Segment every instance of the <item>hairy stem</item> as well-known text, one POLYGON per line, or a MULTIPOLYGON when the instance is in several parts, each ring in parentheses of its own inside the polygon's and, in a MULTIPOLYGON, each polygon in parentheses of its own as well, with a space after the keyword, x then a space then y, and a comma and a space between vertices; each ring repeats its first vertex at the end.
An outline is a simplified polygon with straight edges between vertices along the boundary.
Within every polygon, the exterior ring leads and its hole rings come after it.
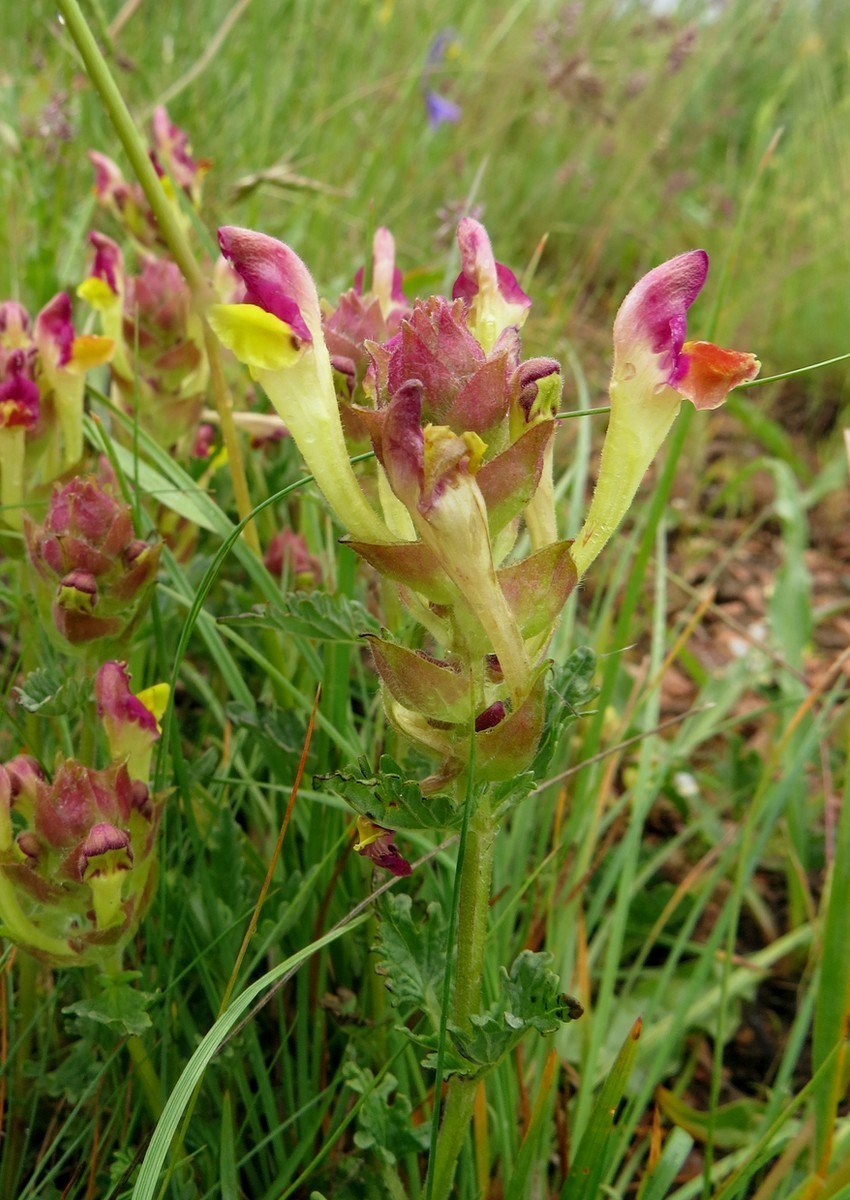
MULTIPOLYGON (((454 1014, 454 1023, 461 1028, 469 1028, 471 1016, 480 1010, 495 835, 495 828, 489 795, 485 792, 471 816, 465 855, 462 863, 458 912, 457 955, 454 1014)), ((430 1200, 444 1200, 450 1193, 456 1165, 468 1131, 473 1112, 478 1084, 477 1080, 452 1077, 434 1158, 430 1200)))

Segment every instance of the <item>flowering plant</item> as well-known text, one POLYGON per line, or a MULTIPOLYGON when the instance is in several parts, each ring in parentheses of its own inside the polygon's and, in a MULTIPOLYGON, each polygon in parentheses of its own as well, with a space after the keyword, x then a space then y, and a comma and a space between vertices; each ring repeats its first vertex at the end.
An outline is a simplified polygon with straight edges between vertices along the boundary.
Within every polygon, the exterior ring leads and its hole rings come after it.
POLYGON ((89 768, 75 759, 58 757, 52 777, 48 778, 35 759, 22 754, 0 766, 0 919, 4 933, 37 957, 57 966, 112 963, 135 931, 151 897, 155 876, 155 839, 164 797, 151 793, 148 780, 151 751, 160 734, 156 716, 161 714, 165 696, 161 687, 137 697, 131 693, 124 664, 109 661, 98 670, 95 687, 99 713, 104 722, 113 761, 104 769, 89 768))
MULTIPOLYGON (((716 407, 731 388, 754 377, 759 365, 754 356, 685 340, 686 313, 705 281, 708 263, 703 250, 681 255, 650 272, 626 297, 615 320, 611 413, 596 490, 584 525, 573 542, 560 535, 552 481, 553 447, 561 395, 560 365, 550 358, 522 359, 520 331, 531 303, 512 271, 495 260, 487 233, 477 221, 465 217, 458 229, 462 268, 449 298, 437 296, 406 306, 389 257, 390 241, 383 231, 375 253, 382 256, 378 298, 369 308, 356 292, 320 324, 317 293, 305 266, 290 248, 262 234, 230 227, 220 231, 221 249, 246 287, 241 303, 214 306, 209 318, 219 337, 250 369, 282 416, 354 550, 395 587, 423 631, 411 646, 388 634, 368 637, 388 719, 395 730, 437 761, 434 772, 418 784, 423 799, 449 792, 449 803, 397 802, 378 814, 365 780, 349 777, 342 789, 358 811, 358 851, 398 876, 410 871, 384 821, 393 812, 425 827, 452 827, 460 810, 468 838, 461 870, 457 976, 451 1034, 462 1062, 479 1026, 480 981, 497 813, 490 790, 500 785, 522 795, 521 780, 538 753, 547 720, 553 721, 546 652, 567 596, 614 533, 686 396, 697 407, 716 407), (376 459, 374 483, 365 484, 349 463, 351 433, 369 439, 376 459)), ((474 1071, 461 1066, 453 1079, 433 1167, 435 1196, 446 1196, 474 1098, 474 1071)), ((550 1028, 579 1011, 552 1003, 550 1028)))
POLYGON ((110 360, 114 347, 111 338, 76 334, 71 321, 71 306, 68 294, 60 293, 43 308, 32 323, 25 308, 13 300, 0 304, 0 520, 15 530, 22 528, 24 501, 37 478, 46 484, 58 477, 61 472, 78 464, 83 455, 83 402, 86 371, 110 360))

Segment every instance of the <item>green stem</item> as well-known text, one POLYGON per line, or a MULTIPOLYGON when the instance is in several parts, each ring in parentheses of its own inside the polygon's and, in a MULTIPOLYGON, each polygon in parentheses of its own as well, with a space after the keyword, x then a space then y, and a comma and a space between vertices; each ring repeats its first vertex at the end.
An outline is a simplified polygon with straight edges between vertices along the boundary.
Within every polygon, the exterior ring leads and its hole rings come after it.
MULTIPOLYGON (((465 854, 462 862, 458 911, 457 955, 454 1013, 454 1023, 461 1028, 469 1028, 471 1016, 480 1011, 491 881, 496 829, 489 796, 485 791, 471 817, 465 854)), ((430 1200, 444 1200, 450 1193, 456 1165, 467 1135, 473 1112, 478 1080, 452 1077, 434 1157, 430 1200)))
POLYGON ((495 830, 489 796, 485 790, 471 816, 466 852, 462 868, 458 913, 457 958, 454 1013, 455 1024, 462 1029, 470 1027, 470 1016, 478 1012, 480 1005, 495 838, 495 830))
MULTIPOLYGON (((154 1070, 145 1044, 137 1034, 131 1034, 127 1036, 126 1045, 131 1058, 149 1110, 154 1122, 158 1122, 162 1113, 163 1103, 159 1078, 154 1070)), ((123 963, 123 951, 116 947, 112 954, 102 960, 101 968, 104 975, 114 976, 121 972, 123 963)))
POLYGON ((389 1200, 408 1200, 408 1195, 402 1183, 397 1170, 389 1165, 384 1165, 381 1170, 381 1175, 384 1186, 385 1193, 389 1200))
MULTIPOLYGON (((166 244, 192 292, 195 305, 203 320, 205 349, 209 363, 211 387, 227 452, 236 503, 240 518, 244 520, 252 510, 240 444, 237 436, 230 399, 223 373, 218 342, 206 322, 205 312, 211 299, 209 284, 194 254, 178 218, 178 210, 168 197, 149 157, 146 146, 137 129, 129 110, 76 0, 57 0, 57 5, 80 54, 89 77, 97 90, 146 197, 166 244)), ((252 524, 245 528, 245 539, 259 555, 260 549, 256 530, 252 524)))
POLYGON ((147 1050, 139 1035, 130 1034, 126 1044, 150 1112, 156 1123, 159 1119, 162 1113, 163 1104, 159 1078, 154 1070, 147 1050))
POLYGON ((16 961, 17 975, 17 992, 15 1004, 15 1028, 20 1034, 13 1048, 12 1078, 13 1088, 8 1117, 9 1123, 2 1155, 2 1171, 0 1175, 0 1194, 10 1196, 18 1193, 20 1181, 18 1177, 23 1157, 28 1124, 23 1097, 28 1095, 32 1084, 25 1074, 27 1064, 33 1060, 33 1032, 36 1021, 36 986, 37 962, 29 954, 19 951, 16 961))

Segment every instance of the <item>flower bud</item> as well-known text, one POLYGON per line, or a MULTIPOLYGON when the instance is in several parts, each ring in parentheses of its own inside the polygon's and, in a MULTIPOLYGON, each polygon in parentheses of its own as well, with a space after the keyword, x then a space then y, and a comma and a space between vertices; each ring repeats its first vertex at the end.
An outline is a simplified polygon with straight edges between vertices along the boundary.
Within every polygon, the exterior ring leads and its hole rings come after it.
POLYGON ((55 487, 44 526, 38 528, 28 519, 24 528, 30 560, 37 577, 37 595, 49 627, 55 628, 63 643, 78 647, 102 639, 124 638, 145 610, 156 573, 161 548, 134 537, 130 509, 93 478, 77 477, 62 487, 55 487))
POLYGON ((17 759, 0 767, 0 812, 8 807, 16 814, 17 836, 0 844, 0 916, 6 933, 20 946, 52 965, 90 965, 114 954, 136 930, 151 895, 154 841, 161 811, 161 797, 152 796, 144 783, 132 780, 123 762, 99 772, 70 759, 58 762, 52 781, 47 781, 28 759, 17 759))
MULTIPOLYGON (((353 288, 343 294, 334 310, 323 313, 322 322, 325 340, 337 378, 343 382, 340 398, 343 403, 363 400, 358 390, 370 365, 367 343, 383 343, 396 334, 402 319, 411 313, 402 289, 401 273, 395 265, 395 243, 390 231, 381 227, 374 234, 370 287, 364 291, 364 271, 361 267, 356 274, 353 288)), ((344 424, 348 414, 343 411, 344 424)))
POLYGON ((319 559, 310 554, 305 537, 291 529, 285 528, 272 536, 264 558, 264 564, 271 574, 279 578, 285 578, 291 587, 298 589, 311 589, 317 587, 322 578, 322 567, 319 559))

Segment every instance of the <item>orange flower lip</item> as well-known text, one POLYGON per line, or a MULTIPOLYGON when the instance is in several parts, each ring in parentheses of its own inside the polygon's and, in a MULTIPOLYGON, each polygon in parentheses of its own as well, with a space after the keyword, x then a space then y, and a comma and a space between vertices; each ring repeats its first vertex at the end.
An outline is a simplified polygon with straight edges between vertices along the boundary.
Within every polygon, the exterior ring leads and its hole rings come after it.
POLYGON ((702 341, 684 342, 681 355, 687 360, 686 372, 676 386, 678 391, 692 402, 697 409, 714 409, 722 404, 730 390, 752 380, 760 371, 760 363, 754 354, 721 348, 713 343, 702 341))

